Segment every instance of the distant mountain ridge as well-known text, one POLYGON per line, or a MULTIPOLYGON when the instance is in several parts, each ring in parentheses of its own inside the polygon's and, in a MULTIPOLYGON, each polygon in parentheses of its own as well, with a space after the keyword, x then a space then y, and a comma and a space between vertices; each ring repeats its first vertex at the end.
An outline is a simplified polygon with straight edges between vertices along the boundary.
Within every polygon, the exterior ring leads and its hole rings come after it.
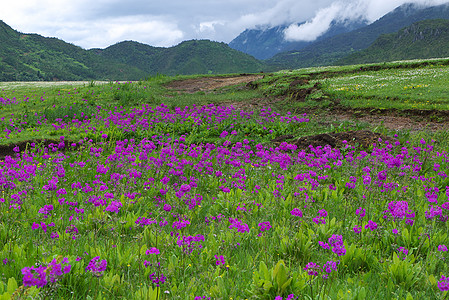
POLYGON ((253 73, 262 71, 265 67, 264 63, 249 55, 233 49, 224 43, 214 42, 207 40, 189 40, 168 48, 154 47, 144 44, 132 41, 127 41, 121 42, 103 49, 92 49, 91 51, 102 57, 115 60, 128 65, 136 67, 151 75, 160 73, 161 74, 174 75, 181 74, 185 75, 198 74, 240 73, 242 72, 253 73))
POLYGON ((354 53, 336 62, 337 65, 346 64, 354 64, 373 63, 408 59, 433 58, 449 57, 449 20, 441 19, 419 21, 402 29, 396 33, 380 35, 372 45, 365 49, 354 53))
POLYGON ((13 29, 5 23, 0 20, 0 81, 81 80, 138 80, 154 74, 180 75, 187 74, 212 74, 256 72, 262 71, 265 67, 264 63, 247 54, 231 49, 227 44, 203 40, 185 41, 176 46, 168 48, 154 47, 136 42, 129 41, 118 43, 104 49, 95 49, 87 50, 56 38, 43 37, 37 34, 23 34, 13 29))
POLYGON ((139 79, 146 74, 137 68, 133 67, 91 54, 82 48, 65 42, 56 38, 49 38, 43 37, 37 34, 23 34, 13 29, 5 23, 0 20, 0 81, 60 80, 81 80, 104 79, 126 80, 139 79))
POLYGON ((303 49, 280 53, 265 61, 269 64, 281 68, 296 68, 316 66, 332 65, 338 60, 356 51, 362 50, 368 47, 382 34, 393 33, 416 22, 428 19, 449 19, 449 4, 445 4, 429 7, 425 7, 415 4, 404 4, 384 16, 378 20, 369 25, 350 32, 341 34, 315 42, 307 46, 303 49))
MULTIPOLYGON (((284 32, 290 25, 281 25, 269 28, 260 27, 253 29, 247 29, 229 43, 229 47, 251 55, 258 59, 264 60, 273 57, 275 54, 292 50, 298 50, 302 49, 316 41, 319 41, 333 36, 360 28, 368 24, 366 20, 357 20, 353 21, 347 20, 341 21, 332 21, 328 30, 314 41, 289 41, 284 38, 284 32)), ((305 24, 305 22, 296 24, 299 25, 305 24)))

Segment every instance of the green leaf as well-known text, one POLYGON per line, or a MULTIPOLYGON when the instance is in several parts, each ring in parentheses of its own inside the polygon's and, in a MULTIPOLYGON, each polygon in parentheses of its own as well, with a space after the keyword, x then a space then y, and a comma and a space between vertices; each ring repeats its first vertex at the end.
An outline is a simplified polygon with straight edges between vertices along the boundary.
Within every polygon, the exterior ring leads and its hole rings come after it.
POLYGON ((269 274, 268 269, 266 265, 263 261, 261 261, 259 267, 259 272, 263 275, 266 280, 271 280, 271 276, 269 274))
POLYGON ((432 275, 430 275, 429 274, 428 279, 432 286, 433 286, 437 285, 437 281, 435 277, 432 275))
POLYGON ((17 288, 18 287, 17 282, 15 279, 15 278, 12 277, 8 279, 7 288, 7 292, 11 294, 15 293, 14 292, 17 288))
POLYGON ((274 271, 273 272, 273 276, 279 288, 282 287, 287 280, 287 272, 283 261, 281 260, 280 260, 275 267, 274 271))
POLYGON ((7 300, 11 299, 11 294, 7 292, 1 295, 0 296, 0 300, 7 300))

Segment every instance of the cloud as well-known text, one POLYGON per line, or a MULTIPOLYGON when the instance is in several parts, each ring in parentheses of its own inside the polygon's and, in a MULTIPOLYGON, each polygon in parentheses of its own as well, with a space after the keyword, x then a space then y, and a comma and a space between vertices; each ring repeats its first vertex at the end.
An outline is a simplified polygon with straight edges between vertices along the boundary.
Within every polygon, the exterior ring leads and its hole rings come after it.
POLYGON ((405 3, 414 3, 426 6, 437 5, 449 2, 446 0, 414 0, 416 1, 392 0, 341 0, 339 1, 333 1, 328 6, 318 9, 315 15, 311 20, 299 25, 296 22, 290 25, 284 32, 285 39, 291 41, 313 41, 327 31, 333 21, 341 21, 365 19, 369 22, 373 22, 384 15, 393 10, 397 7, 405 3))
POLYGON ((175 24, 161 20, 156 17, 144 16, 130 16, 128 17, 118 17, 101 20, 93 22, 89 22, 82 25, 76 24, 68 24, 57 31, 62 36, 66 37, 77 45, 83 46, 87 49, 91 44, 98 48, 104 48, 119 41, 128 40, 132 40, 149 44, 154 46, 167 47, 182 41, 184 34, 175 24))
POLYGON ((342 8, 339 3, 335 3, 330 6, 319 10, 315 16, 312 20, 300 25, 294 24, 290 25, 284 32, 284 36, 286 40, 297 41, 312 41, 324 33, 329 29, 331 22, 335 19, 337 19, 338 15, 342 8))
POLYGON ((151 45, 164 47, 171 46, 180 42, 185 38, 184 33, 179 27, 176 19, 165 15, 153 15, 148 13, 140 14, 128 14, 116 8, 115 14, 103 15, 104 11, 111 8, 115 1, 105 0, 93 1, 81 0, 73 1, 43 0, 39 1, 31 0, 14 0, 0 12, 0 18, 15 29, 27 33, 37 33, 44 36, 56 37, 87 49, 92 48, 103 48, 124 40, 133 40, 151 45))
POLYGON ((333 19, 357 18, 361 16, 373 21, 401 4, 411 1, 424 4, 439 4, 449 1, 437 0, 318 0, 213 0, 166 0, 162 1, 132 0, 125 1, 119 0, 14 0, 3 6, 0 12, 0 18, 15 29, 27 33, 36 33, 46 36, 56 37, 88 49, 107 46, 123 40, 133 40, 156 46, 172 46, 186 39, 207 39, 229 42, 244 30, 259 27, 273 27, 279 25, 288 25, 308 21, 303 26, 291 25, 286 34, 287 38, 312 40, 326 31, 333 19))

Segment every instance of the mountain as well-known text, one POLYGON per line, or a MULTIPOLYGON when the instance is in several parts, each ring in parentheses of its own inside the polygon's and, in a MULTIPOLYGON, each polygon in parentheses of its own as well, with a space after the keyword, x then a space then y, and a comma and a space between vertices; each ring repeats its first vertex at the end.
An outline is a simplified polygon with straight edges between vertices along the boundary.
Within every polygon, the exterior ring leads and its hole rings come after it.
POLYGON ((344 58, 337 61, 337 64, 352 64, 371 63, 410 59, 449 57, 449 20, 439 19, 433 20, 426 20, 414 23, 402 29, 396 33, 382 35, 370 46, 367 49, 356 52, 344 58))
MULTIPOLYGON (((254 29, 247 29, 229 43, 229 46, 234 49, 251 55, 258 59, 267 59, 273 57, 275 54, 295 49, 296 50, 300 50, 313 43, 309 41, 287 41, 284 37, 284 31, 290 26, 284 25, 280 25, 269 28, 261 27, 254 29)), ((346 20, 342 21, 333 21, 327 31, 316 39, 318 41, 343 33, 348 32, 367 25, 366 20, 359 20, 353 21, 346 20)), ((306 22, 301 23, 296 24, 301 25, 306 22)))
POLYGON ((56 38, 43 37, 37 34, 23 34, 13 29, 5 23, 0 20, 0 81, 81 80, 139 80, 151 74, 165 74, 169 75, 182 74, 211 74, 257 72, 261 71, 265 68, 265 64, 251 56, 233 49, 226 44, 204 40, 185 41, 176 46, 168 48, 153 47, 148 45, 130 41, 121 42, 104 49, 93 49, 87 50, 56 38))
POLYGON ((43 37, 37 34, 24 34, 16 31, 0 20, 0 81, 19 81, 42 80, 91 80, 96 79, 119 80, 134 80, 142 78, 146 75, 143 71, 137 68, 116 62, 90 53, 82 48, 65 42, 55 38, 49 38, 43 37))
POLYGON ((296 68, 316 66, 332 65, 338 60, 354 52, 367 48, 382 34, 393 33, 416 22, 428 19, 449 19, 449 4, 445 4, 431 7, 425 7, 415 4, 404 4, 384 16, 378 20, 369 25, 350 32, 341 34, 315 42, 302 49, 285 52, 277 54, 273 58, 266 60, 267 63, 280 68, 296 68))
POLYGON ((185 41, 175 46, 167 48, 154 47, 144 44, 132 41, 127 41, 121 42, 104 49, 94 49, 90 50, 100 56, 136 67, 149 74, 158 74, 156 73, 171 75, 182 74, 186 75, 193 74, 217 74, 249 72, 249 73, 262 71, 265 66, 262 62, 249 55, 233 49, 224 43, 214 42, 207 40, 192 40, 185 41))

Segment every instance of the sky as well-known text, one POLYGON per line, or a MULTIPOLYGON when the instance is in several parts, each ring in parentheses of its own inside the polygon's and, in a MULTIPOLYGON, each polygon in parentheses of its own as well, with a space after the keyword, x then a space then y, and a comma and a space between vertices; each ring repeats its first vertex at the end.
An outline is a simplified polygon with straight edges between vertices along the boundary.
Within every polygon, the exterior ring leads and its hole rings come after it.
POLYGON ((0 19, 16 30, 25 33, 35 33, 48 37, 56 37, 85 49, 104 48, 124 40, 131 40, 159 47, 168 47, 176 45, 184 40, 205 39, 228 43, 246 29, 269 27, 280 25, 291 25, 285 32, 285 38, 289 40, 313 40, 326 31, 331 21, 364 18, 371 23, 403 3, 412 2, 424 5, 435 5, 445 3, 449 0, 311 0, 166 0, 162 1, 148 0, 11 0, 3 4, 0 13, 0 19), (301 26, 295 25, 301 22, 307 22, 301 26))

